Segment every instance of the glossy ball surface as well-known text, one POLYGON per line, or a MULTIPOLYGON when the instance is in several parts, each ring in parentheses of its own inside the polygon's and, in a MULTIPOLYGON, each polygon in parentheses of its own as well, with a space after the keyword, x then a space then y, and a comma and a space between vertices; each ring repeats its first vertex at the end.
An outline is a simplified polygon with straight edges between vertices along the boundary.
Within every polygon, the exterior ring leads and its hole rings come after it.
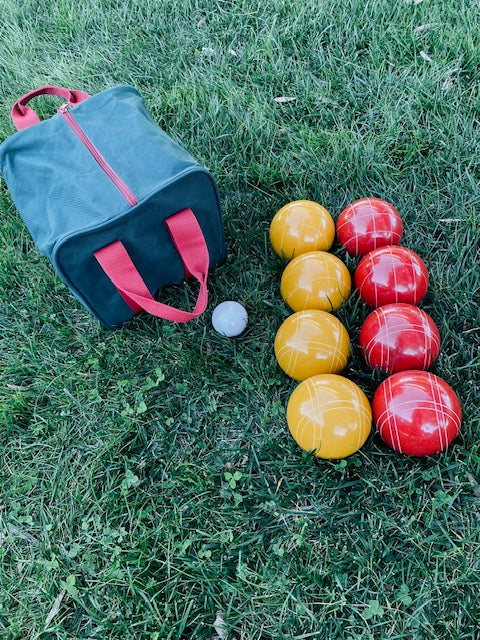
POLYGON ((332 246, 335 235, 335 224, 332 217, 328 211, 318 203, 306 200, 299 200, 288 203, 277 212, 271 222, 269 231, 271 244, 275 252, 281 257, 289 260, 303 253, 312 251, 327 250, 332 246))
POLYGON ((340 320, 331 314, 320 310, 304 310, 293 314, 284 321, 278 330, 275 338, 274 347, 275 356, 280 367, 288 376, 301 381, 318 374, 335 373, 340 373, 346 365, 350 352, 350 342, 348 332, 340 320))
POLYGON ((245 329, 248 323, 248 315, 246 310, 240 303, 233 301, 225 301, 218 305, 214 310, 212 314, 212 324, 214 329, 219 333, 227 337, 234 337, 240 335, 245 329))
POLYGON ((318 309, 329 312, 337 310, 349 296, 351 288, 351 276, 346 266, 339 258, 328 252, 320 251, 305 253, 295 258, 286 266, 281 279, 281 295, 293 311, 298 311, 306 309, 318 309))
POLYGON ((362 258, 354 274, 354 282, 360 296, 365 303, 373 307, 378 307, 388 304, 398 302, 416 305, 422 300, 426 293, 428 286, 429 278, 426 266, 420 256, 408 248, 400 246, 385 246, 372 251, 362 258))
POLYGON ((290 432, 296 442, 303 450, 313 452, 318 458, 331 459, 344 458, 354 453, 364 444, 371 430, 372 414, 369 402, 362 390, 354 383, 346 378, 335 374, 325 374, 312 377, 300 383, 290 396, 287 407, 287 421, 290 432))
POLYGON ((373 416, 378 432, 387 445, 399 452, 414 456, 428 456, 439 452, 447 448, 457 435, 461 425, 462 413, 460 402, 453 389, 441 378, 429 372, 421 371, 407 371, 394 374, 385 380, 375 392, 372 402, 373 416))
POLYGON ((433 320, 425 311, 416 306, 402 303, 394 303, 376 309, 366 318, 361 328, 359 336, 359 344, 366 362, 372 369, 378 368, 388 374, 411 369, 428 369, 437 358, 440 350, 440 335, 438 329, 433 320))
POLYGON ((401 239, 403 231, 403 223, 397 210, 390 203, 378 198, 363 198, 348 205, 341 213, 336 222, 336 228, 337 238, 351 256, 364 255, 370 251, 381 246, 397 244, 401 239))

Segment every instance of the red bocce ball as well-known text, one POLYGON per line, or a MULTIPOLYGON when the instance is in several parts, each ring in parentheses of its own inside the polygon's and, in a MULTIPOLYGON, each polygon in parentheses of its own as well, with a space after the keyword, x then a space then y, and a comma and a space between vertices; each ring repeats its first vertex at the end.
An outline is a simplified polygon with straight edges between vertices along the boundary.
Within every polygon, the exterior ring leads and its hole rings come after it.
POLYGON ((395 302, 406 303, 416 305, 423 299, 427 290, 429 278, 426 266, 422 259, 414 251, 402 246, 385 246, 372 251, 362 258, 354 274, 354 282, 363 301, 373 307, 378 307, 395 302))
POLYGON ((374 249, 382 246, 396 244, 400 241, 403 230, 402 220, 397 210, 389 203, 378 198, 363 198, 348 205, 339 216, 336 223, 336 232, 339 243, 344 246, 348 253, 352 256, 364 255, 374 249))
POLYGON ((379 386, 372 399, 373 418, 381 438, 391 447, 398 452, 414 456, 427 456, 440 452, 447 448, 457 435, 461 425, 462 411, 459 399, 452 388, 441 378, 429 372, 423 371, 404 371, 392 375, 379 386))
POLYGON ((373 369, 378 368, 384 372, 389 374, 412 369, 427 369, 431 366, 438 356, 440 348, 440 334, 432 318, 424 311, 413 305, 401 303, 394 303, 378 308, 367 317, 361 328, 359 336, 359 343, 367 364, 373 369))

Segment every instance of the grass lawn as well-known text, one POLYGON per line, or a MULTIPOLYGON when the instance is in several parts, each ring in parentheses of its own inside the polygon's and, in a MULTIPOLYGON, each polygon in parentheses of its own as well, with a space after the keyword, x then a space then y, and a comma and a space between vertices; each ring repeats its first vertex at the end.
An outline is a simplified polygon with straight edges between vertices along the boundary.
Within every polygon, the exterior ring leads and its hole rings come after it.
MULTIPOLYGON (((1 640, 135 640, 478 639, 480 571, 480 214, 480 4, 471 0, 99 0, 2 0, 0 27, 0 141, 14 133, 9 107, 24 93, 42 84, 57 84, 93 93, 123 82, 138 88, 155 120, 215 175, 221 194, 230 258, 210 276, 210 307, 201 319, 178 327, 142 315, 115 333, 106 330, 77 302, 34 246, 2 180, 0 184, 0 636, 1 640), (404 244, 422 256, 430 272, 430 287, 422 306, 440 327, 442 351, 433 370, 456 389, 465 411, 461 435, 447 452, 419 460, 398 455, 372 435, 360 451, 344 461, 319 461, 301 452, 287 431, 284 407, 296 384, 281 372, 273 356, 275 331, 290 312, 280 297, 279 284, 284 266, 268 246, 268 224, 281 205, 303 197, 323 204, 336 218, 349 201, 373 195, 394 203, 404 219, 404 244), (209 320, 214 306, 225 299, 237 299, 249 309, 250 327, 240 338, 229 340, 214 333, 209 320)), ((350 332, 354 351, 344 374, 358 383, 370 398, 383 377, 366 369, 355 342, 367 311, 355 292, 337 314, 350 332)), ((188 305, 196 287, 177 285, 164 298, 188 305)), ((35 103, 45 118, 58 105, 51 97, 35 103)), ((352 272, 357 262, 333 246, 352 272)))

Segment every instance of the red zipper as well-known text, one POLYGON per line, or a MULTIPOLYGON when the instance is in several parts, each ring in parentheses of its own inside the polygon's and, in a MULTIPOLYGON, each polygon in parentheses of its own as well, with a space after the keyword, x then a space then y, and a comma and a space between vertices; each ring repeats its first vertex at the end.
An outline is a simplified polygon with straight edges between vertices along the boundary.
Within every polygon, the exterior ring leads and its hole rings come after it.
POLYGON ((87 135, 76 121, 68 110, 68 105, 63 105, 57 110, 70 127, 91 154, 98 164, 119 190, 131 207, 138 205, 138 200, 128 187, 115 172, 92 142, 87 135))

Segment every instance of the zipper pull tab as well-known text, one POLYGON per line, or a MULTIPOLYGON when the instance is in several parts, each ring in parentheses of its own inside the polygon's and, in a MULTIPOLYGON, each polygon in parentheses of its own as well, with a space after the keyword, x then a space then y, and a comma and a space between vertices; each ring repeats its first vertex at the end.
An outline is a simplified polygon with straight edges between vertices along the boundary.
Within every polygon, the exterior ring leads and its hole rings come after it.
POLYGON ((63 104, 62 104, 57 111, 61 114, 64 114, 68 112, 70 105, 68 102, 63 104))

